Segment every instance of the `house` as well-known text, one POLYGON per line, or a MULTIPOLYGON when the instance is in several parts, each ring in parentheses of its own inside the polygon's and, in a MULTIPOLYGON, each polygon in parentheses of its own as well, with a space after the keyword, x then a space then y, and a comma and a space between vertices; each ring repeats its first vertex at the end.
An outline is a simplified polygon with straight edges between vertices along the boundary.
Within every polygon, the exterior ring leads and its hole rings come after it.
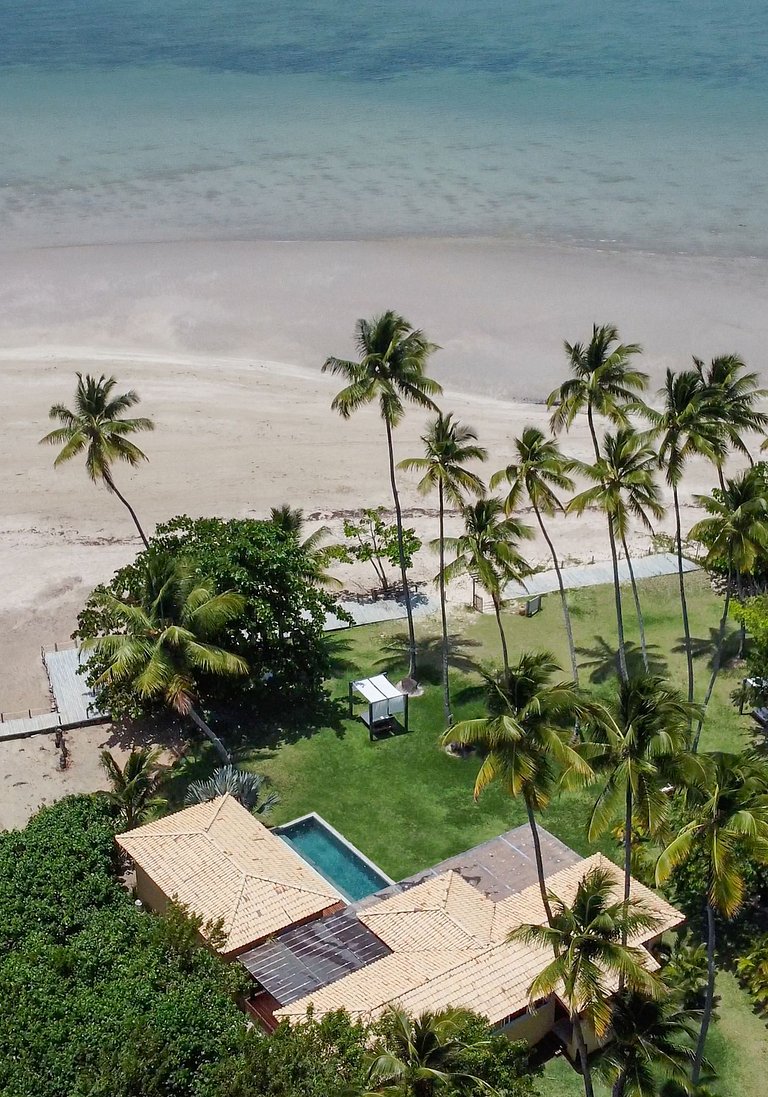
POLYGON ((118 836, 116 841, 135 864, 137 896, 151 909, 162 911, 172 899, 183 904, 204 920, 203 935, 210 934, 216 924, 225 937, 217 949, 230 958, 279 932, 338 911, 345 907, 345 900, 331 884, 278 837, 229 795, 184 809, 118 836))

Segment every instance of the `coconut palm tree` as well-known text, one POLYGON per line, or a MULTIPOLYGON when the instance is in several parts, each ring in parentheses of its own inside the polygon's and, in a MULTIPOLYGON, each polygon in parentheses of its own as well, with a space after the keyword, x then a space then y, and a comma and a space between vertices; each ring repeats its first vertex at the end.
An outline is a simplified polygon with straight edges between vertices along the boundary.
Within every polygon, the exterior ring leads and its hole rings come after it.
POLYGON ((207 802, 227 794, 235 799, 250 812, 260 815, 268 814, 281 800, 275 791, 263 796, 265 779, 262 775, 249 772, 232 765, 218 767, 209 778, 191 782, 185 794, 185 803, 190 805, 207 802))
POLYGON ((637 404, 637 396, 647 388, 648 376, 633 366, 632 361, 643 349, 637 344, 620 344, 618 330, 613 324, 593 325, 592 339, 587 343, 564 344, 572 375, 548 396, 547 405, 551 410, 551 428, 554 433, 569 429, 578 413, 586 411, 596 461, 600 456, 594 417, 596 412, 620 426, 629 426, 627 414, 637 404))
POLYGON ((614 901, 614 877, 605 867, 595 866, 581 879, 571 905, 552 895, 552 918, 549 925, 523 924, 510 934, 510 940, 550 949, 555 956, 534 980, 529 989, 530 1003, 536 1003, 556 993, 568 1010, 576 1041, 586 1097, 594 1097, 591 1068, 584 1029, 585 1022, 600 1039, 606 1034, 611 1021, 612 980, 623 976, 627 989, 654 998, 663 993, 660 984, 645 968, 647 956, 639 949, 621 942, 644 933, 650 934, 658 927, 656 917, 638 902, 614 901))
POLYGON ((711 392, 704 386, 696 369, 677 373, 667 369, 664 386, 658 391, 663 404, 661 411, 647 406, 643 412, 651 422, 650 440, 657 442, 659 464, 665 471, 666 480, 672 491, 675 516, 675 540, 678 563, 678 576, 688 675, 688 700, 692 702, 694 695, 694 671, 683 565, 682 538, 679 489, 689 457, 696 455, 705 456, 716 465, 723 460, 727 451, 722 435, 720 409, 711 392))
POLYGON ((392 1006, 382 1017, 386 1048, 371 1055, 368 1062, 366 1083, 362 1088, 362 1094, 386 1094, 390 1097, 429 1097, 444 1090, 452 1094, 473 1087, 491 1089, 483 1081, 459 1069, 458 1061, 463 1052, 486 1043, 485 1037, 469 1041, 461 1038, 461 1030, 466 1024, 466 1013, 456 1009, 447 1009, 433 1013, 428 1011, 413 1019, 401 1008, 392 1006))
POLYGON ((306 537, 303 536, 305 524, 304 511, 300 508, 293 508, 287 504, 278 507, 273 507, 270 511, 270 522, 298 544, 308 563, 310 577, 317 586, 327 590, 339 590, 343 586, 340 581, 328 573, 327 568, 331 561, 339 557, 338 546, 325 544, 332 531, 325 525, 319 527, 306 537))
POLYGON ((593 771, 579 750, 572 745, 574 721, 601 719, 603 714, 602 707, 589 700, 570 681, 552 680, 560 668, 549 652, 523 653, 516 664, 496 676, 486 675, 488 716, 458 723, 443 736, 443 743, 454 742, 479 747, 485 754, 473 788, 475 801, 492 782, 497 782, 513 797, 521 796, 525 804, 534 847, 540 892, 547 917, 551 920, 536 814, 547 807, 565 771, 573 782, 585 783, 593 777, 593 771))
POLYGON ((445 538, 445 548, 455 553, 455 558, 444 567, 445 582, 450 581, 461 574, 467 574, 487 591, 492 601, 501 643, 503 666, 507 671, 509 663, 507 642, 501 618, 504 586, 511 580, 530 574, 530 567, 518 550, 517 543, 534 535, 530 526, 505 516, 502 502, 496 498, 483 498, 463 508, 464 533, 456 538, 445 538))
POLYGON ((618 429, 617 433, 605 432, 598 460, 593 464, 575 461, 572 466, 586 479, 591 482, 591 486, 573 498, 566 510, 579 514, 592 505, 604 511, 607 519, 613 569, 620 663, 623 678, 628 678, 618 566, 617 542, 621 544, 627 562, 639 628, 644 668, 648 672, 648 658, 643 615, 627 540, 632 519, 637 520, 648 530, 652 532, 651 518, 660 518, 665 513, 655 475, 658 464, 656 452, 632 427, 618 429))
POLYGON ((578 685, 579 675, 571 620, 558 556, 544 520, 544 515, 550 517, 557 513, 564 513, 564 508, 557 492, 573 490, 573 481, 568 474, 572 464, 571 460, 563 455, 556 439, 546 437, 540 429, 530 426, 524 429, 522 435, 514 440, 515 460, 490 478, 490 488, 494 490, 505 481, 510 487, 504 502, 506 514, 511 517, 527 498, 533 510, 540 529, 550 553, 557 578, 574 682, 578 685))
MULTIPOLYGON (((746 433, 763 433, 768 425, 768 415, 758 409, 757 402, 768 397, 768 390, 761 388, 759 374, 747 371, 746 364, 738 354, 716 356, 707 366, 701 359, 694 357, 693 363, 703 383, 718 407, 722 433, 729 447, 747 456, 751 466, 754 462, 742 436, 746 433)), ((721 488, 724 489, 723 460, 718 458, 716 465, 721 488)))
POLYGON ((612 1086, 612 1097, 658 1097, 660 1080, 673 1080, 682 1085, 687 1083, 693 1057, 692 1042, 696 1034, 694 1013, 686 1010, 669 997, 656 999, 630 991, 621 994, 614 1000, 611 1016, 611 1040, 597 1057, 597 1072, 612 1086))
POLYGON ((452 413, 445 415, 440 411, 421 439, 424 445, 425 456, 405 459, 399 463, 398 468, 423 473, 417 488, 421 494, 427 494, 436 489, 438 494, 438 541, 439 569, 437 577, 441 612, 442 638, 442 673, 446 727, 452 723, 452 717, 448 671, 449 649, 445 592, 445 501, 460 508, 464 505, 468 494, 483 495, 484 484, 477 474, 465 467, 469 462, 486 460, 488 451, 476 444, 478 436, 473 429, 455 420, 452 413))
POLYGON ((103 483, 109 491, 116 495, 129 512, 144 545, 148 547, 147 538, 132 506, 115 485, 112 469, 114 463, 120 461, 134 467, 148 458, 127 436, 138 432, 154 430, 154 422, 148 418, 124 419, 124 413, 139 402, 139 396, 133 390, 120 394, 112 394, 118 381, 113 377, 83 375, 78 372, 74 412, 61 403, 50 407, 49 417, 62 425, 42 437, 41 443, 63 446, 53 464, 57 467, 85 451, 86 473, 94 483, 103 483))
MULTIPOLYGON (((726 577, 724 601, 710 679, 703 705, 705 711, 711 698, 722 661, 728 615, 734 580, 741 599, 743 577, 752 574, 768 548, 768 497, 764 480, 752 468, 726 481, 719 495, 696 496, 696 501, 708 512, 708 517, 699 522, 690 530, 689 537, 706 546, 705 567, 725 568, 726 577)), ((703 714, 694 739, 694 748, 698 745, 703 719, 703 714)), ((742 625, 741 655, 744 630, 742 625)))
POLYGON ((100 764, 110 781, 112 788, 105 794, 117 811, 119 821, 124 830, 130 830, 144 822, 150 815, 166 806, 167 802, 158 792, 161 748, 140 747, 131 751, 122 767, 110 751, 105 749, 100 752, 100 764))
POLYGON ((360 361, 351 361, 334 357, 327 358, 322 367, 323 371, 342 376, 347 383, 332 401, 331 407, 346 419, 362 407, 377 401, 386 434, 391 488, 395 510, 400 564, 409 635, 409 677, 416 678, 416 644, 403 538, 402 514, 396 476, 393 441, 393 431, 403 419, 407 402, 432 411, 438 410, 432 398, 442 393, 442 387, 425 373, 426 362, 437 347, 428 341, 423 332, 413 328, 406 319, 391 309, 371 320, 359 319, 356 326, 356 341, 360 361))
POLYGON ((708 770, 701 790, 689 789, 686 798, 686 813, 689 819, 659 857, 656 869, 657 884, 662 884, 678 866, 696 855, 704 862, 706 874, 707 960, 708 977, 703 1015, 692 1072, 693 1086, 698 1085, 704 1058, 704 1050, 712 1012, 715 979, 716 917, 731 918, 738 912, 745 898, 745 869, 749 860, 768 865, 768 767, 764 761, 748 751, 742 754, 715 752, 706 756, 708 770))
POLYGON ((212 743, 226 764, 230 764, 230 757, 223 744, 198 713, 199 690, 197 680, 200 673, 223 677, 246 675, 248 667, 243 658, 212 643, 225 627, 241 613, 245 603, 242 596, 233 591, 216 594, 211 581, 195 577, 184 565, 169 557, 152 557, 145 561, 144 585, 139 598, 126 597, 122 599, 105 590, 100 594, 99 603, 116 625, 116 632, 85 641, 82 649, 93 652, 100 672, 94 684, 125 684, 143 700, 160 700, 177 715, 190 718, 212 743))
POLYGON ((644 835, 656 836, 661 833, 669 818, 669 798, 662 790, 667 786, 683 787, 702 776, 701 766, 689 753, 691 716, 699 709, 684 701, 680 694, 657 676, 645 674, 620 682, 617 696, 609 710, 610 718, 594 722, 590 730, 588 756, 593 769, 606 778, 591 812, 588 827, 588 839, 593 842, 608 829, 617 818, 623 818, 624 872, 624 901, 629 902, 632 870, 633 840, 636 826, 644 835))

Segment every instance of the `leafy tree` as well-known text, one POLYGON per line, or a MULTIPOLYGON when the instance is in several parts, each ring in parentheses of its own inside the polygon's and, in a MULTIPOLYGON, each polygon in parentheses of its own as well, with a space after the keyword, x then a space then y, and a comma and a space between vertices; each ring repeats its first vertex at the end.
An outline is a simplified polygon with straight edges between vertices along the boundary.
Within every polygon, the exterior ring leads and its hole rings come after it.
POLYGON ((134 510, 115 484, 112 471, 113 464, 119 460, 134 467, 147 457, 129 438, 131 434, 154 429, 154 423, 148 418, 125 419, 124 413, 139 402, 139 396, 132 390, 119 395, 112 392, 117 384, 116 378, 102 376, 98 379, 78 372, 74 412, 61 403, 51 406, 49 417, 62 425, 42 437, 41 443, 63 446, 53 464, 57 467, 85 451, 86 470, 89 477, 95 484, 101 482, 126 506, 146 549, 148 542, 134 510))
POLYGON ((342 583, 328 572, 328 567, 333 561, 343 560, 346 555, 342 546, 326 543, 331 533, 329 526, 320 526, 307 537, 303 537, 305 520, 303 510, 286 505, 271 508, 270 519, 273 525, 298 543, 308 563, 308 572, 319 587, 325 590, 340 590, 342 583))
POLYGON ((207 802, 226 794, 230 795, 249 811, 261 815, 267 814, 281 801, 276 791, 263 796, 266 779, 262 775, 248 772, 231 765, 216 768, 211 778, 190 782, 185 795, 185 804, 189 805, 207 802))
POLYGON ((635 992, 625 992, 614 1000, 611 1016, 611 1041, 597 1056, 597 1071, 612 1087, 612 1097, 657 1097, 660 1080, 672 1078, 682 1084, 687 1082, 693 1054, 691 1042, 695 1036, 694 1017, 671 998, 654 999, 635 992))
POLYGON ((394 566, 399 563, 401 543, 405 555, 406 567, 411 568, 414 554, 421 548, 421 542, 417 537, 413 528, 407 527, 402 529, 399 537, 397 524, 388 525, 384 519, 385 507, 363 509, 361 520, 355 522, 345 519, 343 528, 345 537, 352 543, 344 547, 349 556, 359 561, 372 564, 378 581, 385 592, 389 592, 390 586, 386 571, 385 562, 394 566))
POLYGON ((743 904, 746 894, 744 857, 768 864, 768 766, 754 755, 716 752, 707 756, 709 767, 706 782, 701 790, 689 789, 687 799, 689 819, 661 854, 657 864, 657 883, 663 883, 675 869, 689 858, 692 852, 702 851, 706 866, 706 899, 708 980, 703 1016, 692 1073, 693 1086, 698 1084, 704 1060, 704 1051, 713 1005, 715 976, 716 912, 725 918, 732 918, 743 904))
POLYGON ((699 372, 692 370, 675 373, 668 368, 664 383, 658 394, 663 403, 661 411, 647 406, 644 411, 651 424, 650 439, 658 444, 659 465, 665 469, 666 481, 672 490, 675 516, 675 544, 678 561, 678 575, 688 675, 688 701, 694 701, 694 671, 683 565, 681 519, 679 497, 679 488, 689 458, 694 455, 706 456, 716 464, 724 459, 726 448, 722 436, 720 407, 710 390, 703 385, 699 372))
POLYGON ((491 596, 501 643, 503 665, 506 672, 509 664, 507 642, 501 618, 504 586, 512 579, 518 579, 530 573, 530 567, 519 551, 517 545, 520 540, 532 538, 533 532, 530 527, 519 521, 505 516, 502 502, 495 498, 483 498, 463 508, 464 531, 458 538, 445 538, 445 547, 455 553, 455 558, 445 566, 445 580, 449 581, 462 574, 466 574, 481 585, 491 596))
POLYGON ((624 678, 628 678, 618 566, 617 542, 621 544, 627 562, 638 622, 644 668, 648 672, 648 659, 643 616, 627 541, 631 520, 638 520, 647 530, 652 531, 651 518, 660 518, 664 512, 654 471, 657 466, 657 455, 633 428, 621 428, 615 434, 605 432, 599 457, 594 464, 574 462, 574 466, 592 485, 571 500, 567 509, 581 515, 589 506, 596 506, 604 512, 607 520, 612 562, 621 672, 624 678))
POLYGON ((363 406, 377 402, 386 433, 390 479, 398 532, 399 560, 408 622, 409 644, 409 677, 416 678, 416 643, 409 589, 401 507, 396 477, 393 440, 393 431, 404 418, 406 402, 435 412, 437 408, 432 398, 442 393, 442 387, 424 373, 428 360, 437 347, 428 341, 422 332, 413 328, 405 318, 389 310, 371 320, 359 319, 356 326, 356 342, 360 357, 357 362, 331 357, 324 362, 322 369, 343 377, 347 383, 330 405, 346 419, 363 406))
POLYGON ((557 491, 573 491, 574 482, 569 474, 572 466, 571 460, 563 455, 555 438, 547 438, 539 428, 530 426, 525 428, 521 436, 514 440, 515 460, 490 478, 490 487, 493 491, 505 481, 510 488, 503 504, 508 516, 513 516, 527 496, 552 558, 558 584, 574 683, 579 684, 578 667, 571 620, 558 556, 543 517, 566 512, 557 491))
POLYGON ((604 867, 594 867, 580 881, 572 905, 552 896, 552 917, 549 925, 523 924, 510 934, 510 940, 550 949, 555 956, 534 980, 529 989, 530 1003, 539 1002, 556 992, 567 1007, 577 1044, 586 1097, 594 1097, 591 1067, 583 1027, 585 1022, 599 1038, 604 1036, 611 1022, 612 978, 622 977, 628 990, 656 999, 662 993, 660 985, 644 966, 645 956, 640 949, 621 943, 641 932, 653 931, 657 926, 656 918, 638 902, 613 901, 613 877, 604 867))
POLYGON ((122 767, 109 750, 101 750, 100 762, 111 783, 111 789, 107 794, 110 802, 116 810, 118 819, 123 829, 130 830, 144 822, 150 816, 164 807, 167 802, 159 793, 159 763, 162 752, 160 748, 143 747, 132 750, 122 767))
POLYGON ((196 578, 188 565, 170 556, 149 555, 144 562, 144 582, 138 599, 128 595, 121 598, 105 590, 99 592, 97 604, 104 608, 106 618, 118 623, 115 631, 83 639, 82 648, 95 654, 88 664, 100 707, 105 708, 102 685, 124 686, 143 700, 159 700, 179 716, 190 718, 212 743, 225 762, 229 763, 229 755, 221 741, 196 711, 199 694, 197 679, 200 672, 224 676, 245 675, 248 669, 245 659, 211 642, 220 637, 226 625, 242 614, 246 600, 234 590, 215 595, 213 580, 196 578))
POLYGON ((548 920, 552 921, 536 819, 536 813, 547 807, 557 787, 559 778, 565 770, 584 783, 593 776, 593 770, 571 743, 574 720, 602 718, 602 709, 585 698, 570 681, 551 681, 560 668, 549 652, 523 654, 517 663, 496 677, 486 675, 488 715, 483 718, 461 721, 443 735, 443 742, 456 742, 481 748, 485 755, 475 782, 474 799, 493 782, 498 782, 513 797, 522 796, 525 803, 534 846, 540 892, 548 920))
POLYGON ((628 411, 635 408, 638 394, 644 392, 649 376, 634 367, 633 360, 643 349, 637 344, 620 344, 618 330, 613 324, 594 325, 590 343, 565 344, 571 376, 549 395, 546 406, 552 410, 551 427, 554 433, 569 429, 578 413, 586 411, 595 457, 599 461, 600 455, 594 419, 595 412, 621 427, 629 426, 628 411))
POLYGON ((768 1012, 768 936, 762 935, 752 942, 751 946, 746 953, 737 960, 736 969, 739 980, 752 998, 757 1011, 765 1017, 768 1012))
POLYGON ((453 723, 448 672, 449 649, 445 589, 445 533, 444 522, 446 501, 461 509, 468 494, 480 495, 484 494, 484 486, 478 475, 465 467, 468 462, 485 461, 488 452, 477 444, 477 434, 473 429, 455 420, 452 414, 439 413, 422 438, 426 456, 402 460, 398 467, 423 473, 417 489, 424 495, 436 489, 438 494, 438 516, 439 528, 437 545, 439 557, 438 580, 442 631, 442 674, 444 698, 444 711, 446 727, 453 723))

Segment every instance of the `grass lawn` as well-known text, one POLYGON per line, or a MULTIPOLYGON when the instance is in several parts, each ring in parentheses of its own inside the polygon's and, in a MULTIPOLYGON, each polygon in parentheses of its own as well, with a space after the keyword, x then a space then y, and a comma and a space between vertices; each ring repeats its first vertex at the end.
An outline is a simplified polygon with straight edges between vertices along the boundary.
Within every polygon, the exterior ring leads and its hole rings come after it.
MULTIPOLYGON (((325 727, 264 735, 241 753, 239 764, 267 775, 282 800, 270 819, 277 824, 314 809, 394 878, 410 874, 526 820, 523 805, 490 788, 476 804, 471 793, 478 762, 448 757, 437 744, 443 723, 437 622, 424 622, 418 627, 421 655, 419 674, 426 695, 411 702, 411 732, 371 743, 361 722, 345 718, 348 679, 386 671, 395 681, 406 672, 403 625, 371 626, 336 635, 337 675, 328 685, 337 713, 325 727)), ((764 1026, 750 1011, 748 1001, 729 975, 720 977, 723 1020, 712 1030, 711 1058, 720 1068, 722 1097, 759 1097, 765 1090, 767 1041, 764 1026)), ((608 698, 615 688, 615 623, 612 586, 572 592, 570 601, 583 683, 608 698)), ((482 714, 478 667, 499 663, 498 636, 493 616, 455 614, 452 671, 454 714, 457 719, 482 714)), ((685 657, 682 651, 677 579, 673 575, 640 584, 653 667, 684 691, 686 687, 685 657)), ((511 659, 524 650, 551 650, 564 668, 569 664, 559 599, 551 594, 536 618, 505 615, 511 659)), ((702 749, 738 750, 749 742, 753 724, 748 714, 740 718, 729 697, 739 683, 739 672, 728 669, 719 678, 702 735, 702 749)), ((722 604, 702 574, 687 577, 691 626, 696 651, 697 697, 704 697, 722 604)), ((595 851, 586 841, 585 822, 593 791, 559 797, 542 818, 543 825, 583 855, 595 851)), ((580 1078, 559 1059, 548 1066, 542 1090, 549 1097, 581 1093, 580 1078)), ((623 593, 630 656, 640 658, 630 590, 623 593)), ((616 856, 609 837, 602 850, 616 856)))

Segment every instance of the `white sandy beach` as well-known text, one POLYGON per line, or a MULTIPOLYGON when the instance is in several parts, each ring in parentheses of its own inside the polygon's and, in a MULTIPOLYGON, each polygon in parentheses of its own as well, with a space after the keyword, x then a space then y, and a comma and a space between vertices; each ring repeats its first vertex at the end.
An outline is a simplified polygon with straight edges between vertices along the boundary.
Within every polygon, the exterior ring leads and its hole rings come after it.
MULTIPOLYGON (((52 402, 71 400, 75 369, 113 374, 142 395, 142 412, 155 418, 157 430, 142 441, 151 463, 134 472, 118 470, 119 480, 148 527, 175 514, 263 515, 270 506, 288 502, 340 529, 340 513, 390 501, 382 433, 373 410, 344 423, 328 409, 338 381, 318 372, 326 354, 351 355, 354 320, 391 306, 401 310, 442 346, 431 371, 447 388, 442 404, 476 427, 491 456, 488 473, 506 462, 507 441, 528 422, 546 425, 541 399, 564 375, 563 339, 588 338, 592 320, 616 322, 625 339, 644 343, 646 368, 657 385, 667 366, 684 367, 692 351, 704 357, 737 350, 759 369, 768 331, 764 308, 767 266, 759 261, 689 258, 513 246, 500 242, 414 240, 358 243, 196 243, 5 251, 0 276, 0 366, 5 424, 0 440, 0 554, 4 588, 0 606, 0 710, 45 704, 45 683, 39 658, 40 645, 69 637, 89 589, 133 556, 139 544, 121 504, 88 483, 80 466, 52 470, 53 451, 39 446, 52 402)), ((602 522, 595 514, 557 529, 560 552, 571 560, 606 556, 602 522)), ((404 506, 423 538, 434 536, 433 501, 418 498, 413 480, 403 479, 404 506)), ((423 416, 414 412, 397 434, 398 457, 416 453, 423 416)), ((685 499, 712 486, 711 471, 692 463, 685 485, 685 499)), ((576 455, 587 455, 583 425, 578 424, 564 445, 576 455)), ((415 569, 422 578, 434 575, 434 559, 424 550, 415 569)), ((530 555, 544 561, 543 545, 535 544, 530 555)), ((365 575, 344 577, 362 585, 365 575)))

